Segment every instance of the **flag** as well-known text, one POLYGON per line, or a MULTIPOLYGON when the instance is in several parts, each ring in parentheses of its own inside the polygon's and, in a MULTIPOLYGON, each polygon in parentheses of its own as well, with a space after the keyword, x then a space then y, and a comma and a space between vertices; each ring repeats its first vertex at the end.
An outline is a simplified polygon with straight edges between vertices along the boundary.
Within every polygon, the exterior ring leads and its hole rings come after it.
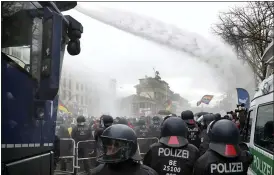
POLYGON ((249 108, 250 104, 250 99, 249 94, 245 89, 241 88, 236 88, 238 97, 238 104, 241 105, 239 104, 244 104, 245 106, 245 108, 249 108))
POLYGON ((212 95, 204 95, 201 100, 197 102, 197 106, 198 106, 202 103, 207 104, 209 104, 211 100, 212 100, 214 96, 212 95))
POLYGON ((68 130, 69 135, 71 136, 72 131, 72 127, 69 127, 68 130))
POLYGON ((166 110, 169 111, 171 110, 172 105, 172 101, 171 100, 167 100, 165 103, 166 107, 166 110))
POLYGON ((62 105, 64 104, 60 101, 62 100, 59 100, 58 105, 58 110, 63 111, 61 112, 69 113, 69 110, 64 106, 66 105, 62 105))

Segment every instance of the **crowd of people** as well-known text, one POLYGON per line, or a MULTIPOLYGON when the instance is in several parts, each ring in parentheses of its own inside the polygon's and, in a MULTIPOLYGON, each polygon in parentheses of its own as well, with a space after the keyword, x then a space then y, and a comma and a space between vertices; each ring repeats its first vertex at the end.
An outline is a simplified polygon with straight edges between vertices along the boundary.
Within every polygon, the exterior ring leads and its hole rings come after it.
POLYGON ((103 115, 97 120, 92 117, 86 118, 83 116, 78 116, 76 122, 71 118, 64 119, 60 117, 57 121, 56 134, 58 138, 72 138, 76 142, 88 140, 95 140, 95 145, 83 144, 79 150, 79 156, 85 157, 89 157, 88 147, 93 147, 96 151, 94 153, 97 158, 95 164, 91 165, 88 159, 83 161, 84 171, 92 175, 102 174, 106 175, 115 173, 116 174, 151 174, 168 175, 191 174, 199 175, 206 174, 246 174, 248 167, 251 163, 253 158, 251 154, 245 149, 241 149, 240 138, 240 124, 238 116, 230 112, 224 116, 217 114, 203 112, 199 114, 194 115, 192 111, 188 110, 182 112, 179 117, 173 114, 165 117, 155 116, 154 117, 144 116, 137 118, 116 117, 115 119, 109 115, 103 115), (138 138, 158 138, 157 142, 151 143, 147 141, 141 144, 138 142, 138 138), (148 148, 143 156, 140 155, 141 146, 148 148))

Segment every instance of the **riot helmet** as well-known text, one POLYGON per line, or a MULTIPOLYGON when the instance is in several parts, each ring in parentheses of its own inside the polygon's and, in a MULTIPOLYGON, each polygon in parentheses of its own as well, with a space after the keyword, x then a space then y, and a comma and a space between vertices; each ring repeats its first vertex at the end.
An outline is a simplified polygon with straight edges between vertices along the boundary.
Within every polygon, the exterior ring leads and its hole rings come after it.
POLYGON ((178 117, 174 114, 171 114, 169 115, 165 117, 164 117, 163 121, 164 121, 169 118, 172 117, 178 117))
POLYGON ((220 113, 213 114, 215 115, 215 120, 220 120, 222 118, 220 113))
POLYGON ((160 117, 159 116, 155 116, 151 119, 154 121, 159 121, 160 119, 160 117))
POLYGON ((167 119, 171 117, 172 116, 166 116, 165 118, 164 116, 163 122, 167 119))
POLYGON ((123 162, 130 159, 137 161, 139 161, 142 159, 139 153, 137 138, 136 134, 133 129, 126 125, 122 124, 114 124, 104 130, 104 131, 100 137, 101 139, 101 143, 98 147, 99 156, 97 157, 97 161, 101 163, 116 163, 123 162))
POLYGON ((126 118, 120 118, 120 120, 116 123, 119 124, 128 125, 128 122, 126 118))
POLYGON ((137 119, 136 118, 132 118, 131 121, 132 124, 135 125, 137 121, 137 119))
POLYGON ((140 116, 139 120, 142 120, 146 121, 146 117, 144 116, 140 116))
POLYGON ((114 121, 112 116, 108 115, 102 115, 100 119, 100 123, 101 127, 106 128, 112 125, 114 121))
POLYGON ((224 118, 225 119, 229 119, 229 116, 228 115, 224 115, 223 119, 224 118))
POLYGON ((117 117, 115 118, 113 123, 116 124, 118 124, 119 120, 120 122, 120 117, 117 117))
POLYGON ((175 117, 177 117, 177 115, 172 113, 171 115, 170 113, 170 116, 175 117))
POLYGON ((77 119, 77 125, 84 125, 86 121, 85 117, 83 116, 78 116, 77 119))
POLYGON ((229 118, 227 119, 232 120, 233 118, 232 114, 228 114, 228 116, 229 118))
POLYGON ((140 119, 138 122, 138 124, 139 126, 146 125, 146 121, 144 119, 140 119))
POLYGON ((194 115, 192 111, 188 110, 184 111, 181 113, 181 118, 188 124, 195 124, 194 117, 194 115))
POLYGON ((154 116, 152 119, 152 123, 155 125, 159 125, 160 123, 160 117, 158 116, 154 116))
POLYGON ((202 124, 204 128, 208 128, 207 127, 211 122, 215 120, 215 115, 213 114, 204 114, 206 115, 202 115, 202 116, 198 118, 197 122, 201 124, 201 126, 202 124))
POLYGON ((162 120, 161 127, 163 125, 164 121, 171 117, 175 117, 174 116, 169 115, 165 117, 164 116, 163 122, 162 120))
POLYGON ((227 119, 219 119, 221 120, 216 120, 210 123, 208 127, 207 133, 209 137, 210 142, 209 144, 209 148, 215 152, 225 157, 237 157, 240 153, 240 146, 239 148, 240 140, 240 134, 238 129, 236 125, 231 121, 227 119))
POLYGON ((188 129, 186 124, 181 118, 177 117, 170 117, 163 122, 161 129, 161 133, 159 142, 167 146, 176 148, 184 146, 188 144, 187 136, 188 134, 188 129))

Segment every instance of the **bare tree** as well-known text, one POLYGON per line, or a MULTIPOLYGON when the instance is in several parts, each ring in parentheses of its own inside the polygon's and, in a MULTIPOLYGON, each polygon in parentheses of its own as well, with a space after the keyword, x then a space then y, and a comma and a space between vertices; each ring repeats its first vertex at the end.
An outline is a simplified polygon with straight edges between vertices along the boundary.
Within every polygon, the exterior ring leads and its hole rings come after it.
POLYGON ((263 80, 266 76, 266 71, 267 65, 261 58, 266 48, 271 41, 273 37, 274 22, 274 2, 270 1, 266 2, 259 1, 257 2, 249 2, 243 7, 236 7, 232 8, 227 12, 223 12, 219 14, 219 22, 212 27, 214 33, 221 37, 228 43, 233 46, 237 54, 238 58, 244 60, 250 65, 257 76, 259 80, 263 80))

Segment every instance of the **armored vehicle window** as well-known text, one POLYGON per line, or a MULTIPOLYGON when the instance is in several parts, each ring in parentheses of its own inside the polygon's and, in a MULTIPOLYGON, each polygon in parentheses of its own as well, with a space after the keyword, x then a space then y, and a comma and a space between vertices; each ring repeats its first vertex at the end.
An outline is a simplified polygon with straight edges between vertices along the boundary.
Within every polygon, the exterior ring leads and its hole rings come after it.
POLYGON ((35 58, 35 54, 32 53, 37 53, 41 52, 41 48, 42 20, 43 19, 36 17, 39 16, 39 11, 40 5, 34 2, 1 2, 2 9, 1 14, 1 27, 2 31, 1 36, 2 36, 1 41, 1 51, 7 55, 10 59, 14 60, 17 64, 23 68, 28 72, 30 72, 31 58, 35 58))
POLYGON ((274 114, 273 109, 274 111, 274 104, 272 103, 270 104, 269 104, 261 106, 258 108, 257 117, 255 128, 255 134, 254 141, 255 145, 256 145, 264 149, 269 152, 274 153, 274 114))

